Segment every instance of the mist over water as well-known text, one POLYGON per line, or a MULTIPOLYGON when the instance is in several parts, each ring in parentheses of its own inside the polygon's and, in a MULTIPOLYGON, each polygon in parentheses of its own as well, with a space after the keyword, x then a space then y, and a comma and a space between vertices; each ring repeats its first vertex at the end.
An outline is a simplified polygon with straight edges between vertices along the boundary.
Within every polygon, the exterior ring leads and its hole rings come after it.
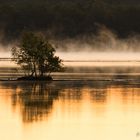
POLYGON ((0 58, 10 58, 11 56, 11 48, 16 44, 12 43, 11 44, 3 45, 5 44, 0 44, 0 58))
POLYGON ((140 35, 136 35, 136 34, 130 36, 126 38, 118 38, 116 34, 110 30, 105 27, 101 27, 97 34, 89 36, 86 36, 78 37, 74 39, 69 39, 54 41, 55 45, 57 46, 59 50, 64 51, 64 50, 69 52, 73 51, 73 52, 77 51, 92 52, 90 51, 101 52, 121 52, 135 52, 140 51, 140 35))
POLYGON ((60 41, 54 43, 57 45, 57 49, 58 51, 57 53, 62 59, 67 60, 93 60, 98 61, 96 60, 103 61, 113 60, 117 61, 136 60, 140 60, 140 36, 138 35, 134 35, 124 39, 119 39, 115 33, 105 27, 101 27, 100 31, 95 35, 88 37, 78 38, 74 40, 75 39, 71 39, 60 42, 60 41))
MULTIPOLYGON (((134 35, 127 38, 123 39, 118 38, 116 34, 110 30, 103 26, 102 26, 96 35, 93 35, 89 37, 85 36, 83 37, 78 37, 74 39, 56 40, 50 40, 51 43, 55 46, 56 50, 56 55, 58 55, 61 59, 65 61, 65 60, 86 61, 91 61, 89 60, 96 61, 128 61, 133 61, 137 60, 136 61, 140 60, 140 35, 134 35)), ((19 43, 17 43, 16 41, 16 43, 12 43, 7 45, 0 44, 0 57, 11 57, 11 48, 19 43)))
POLYGON ((66 60, 71 60, 80 61, 78 60, 85 61, 90 61, 92 60, 95 61, 93 60, 98 61, 132 61, 130 60, 135 61, 140 60, 140 53, 138 52, 93 52, 95 51, 91 52, 84 52, 80 51, 82 52, 57 52, 57 55, 60 56, 61 59, 66 60))

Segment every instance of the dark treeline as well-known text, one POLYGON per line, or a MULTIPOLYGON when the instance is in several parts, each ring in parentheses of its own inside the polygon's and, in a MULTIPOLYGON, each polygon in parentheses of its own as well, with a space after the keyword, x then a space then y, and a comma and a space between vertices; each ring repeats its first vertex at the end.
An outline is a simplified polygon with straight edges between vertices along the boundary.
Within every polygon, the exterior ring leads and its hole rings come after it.
POLYGON ((99 25, 104 25, 108 28, 114 31, 120 37, 126 37, 131 34, 140 33, 140 1, 138 0, 81 0, 0 0, 0 29, 2 34, 8 39, 13 39, 17 38, 22 31, 30 30, 33 31, 42 31, 52 37, 74 37, 84 35, 88 35, 95 34, 99 28, 99 25))

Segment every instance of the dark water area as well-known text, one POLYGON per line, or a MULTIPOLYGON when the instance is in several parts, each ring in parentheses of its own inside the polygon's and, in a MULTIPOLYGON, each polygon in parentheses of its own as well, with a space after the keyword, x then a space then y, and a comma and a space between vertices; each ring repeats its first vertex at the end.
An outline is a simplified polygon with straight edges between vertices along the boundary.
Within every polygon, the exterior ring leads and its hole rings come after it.
MULTIPOLYGON (((51 74, 53 79, 56 80, 88 80, 102 80, 117 81, 121 80, 125 81, 127 80, 132 81, 134 80, 139 81, 140 79, 140 67, 138 63, 138 65, 124 66, 92 66, 92 64, 88 65, 90 66, 70 66, 66 67, 64 72, 55 72, 51 74)), ((19 68, 15 67, 0 67, 0 80, 16 80, 17 78, 25 75, 24 71, 19 68)))
POLYGON ((112 139, 116 140, 121 139, 128 140, 132 140, 139 139, 140 129, 140 81, 106 81, 98 80, 94 81, 84 80, 72 80, 70 81, 63 81, 41 82, 32 82, 0 81, 0 131, 1 129, 0 138, 6 140, 12 139, 17 140, 32 140, 30 139, 39 140, 54 140, 58 139, 65 140, 65 139, 70 140, 72 139, 75 140, 79 139, 84 140, 106 140, 104 139, 112 140, 112 139))

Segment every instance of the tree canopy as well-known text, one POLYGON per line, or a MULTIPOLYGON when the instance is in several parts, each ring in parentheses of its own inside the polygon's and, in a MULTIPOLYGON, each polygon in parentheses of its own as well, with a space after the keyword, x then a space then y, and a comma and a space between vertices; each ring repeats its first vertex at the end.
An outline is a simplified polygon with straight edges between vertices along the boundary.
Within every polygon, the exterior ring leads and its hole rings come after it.
POLYGON ((21 66, 26 74, 26 75, 34 77, 42 77, 46 75, 46 76, 50 76, 51 72, 61 71, 63 70, 63 66, 62 61, 58 56, 55 56, 55 50, 53 46, 41 35, 35 34, 31 32, 27 32, 22 35, 19 45, 17 47, 13 47, 12 49, 12 53, 13 59, 17 64, 21 66))

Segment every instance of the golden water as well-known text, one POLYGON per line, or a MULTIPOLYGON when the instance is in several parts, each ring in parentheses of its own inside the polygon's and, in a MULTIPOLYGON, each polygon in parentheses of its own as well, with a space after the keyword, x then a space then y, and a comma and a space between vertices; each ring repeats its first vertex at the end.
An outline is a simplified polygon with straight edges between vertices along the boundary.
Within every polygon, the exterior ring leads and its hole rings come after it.
POLYGON ((128 82, 120 82, 98 81, 55 81, 50 83, 18 82, 0 82, 0 139, 3 140, 68 140, 136 140, 140 139, 140 84, 134 81, 128 82))

